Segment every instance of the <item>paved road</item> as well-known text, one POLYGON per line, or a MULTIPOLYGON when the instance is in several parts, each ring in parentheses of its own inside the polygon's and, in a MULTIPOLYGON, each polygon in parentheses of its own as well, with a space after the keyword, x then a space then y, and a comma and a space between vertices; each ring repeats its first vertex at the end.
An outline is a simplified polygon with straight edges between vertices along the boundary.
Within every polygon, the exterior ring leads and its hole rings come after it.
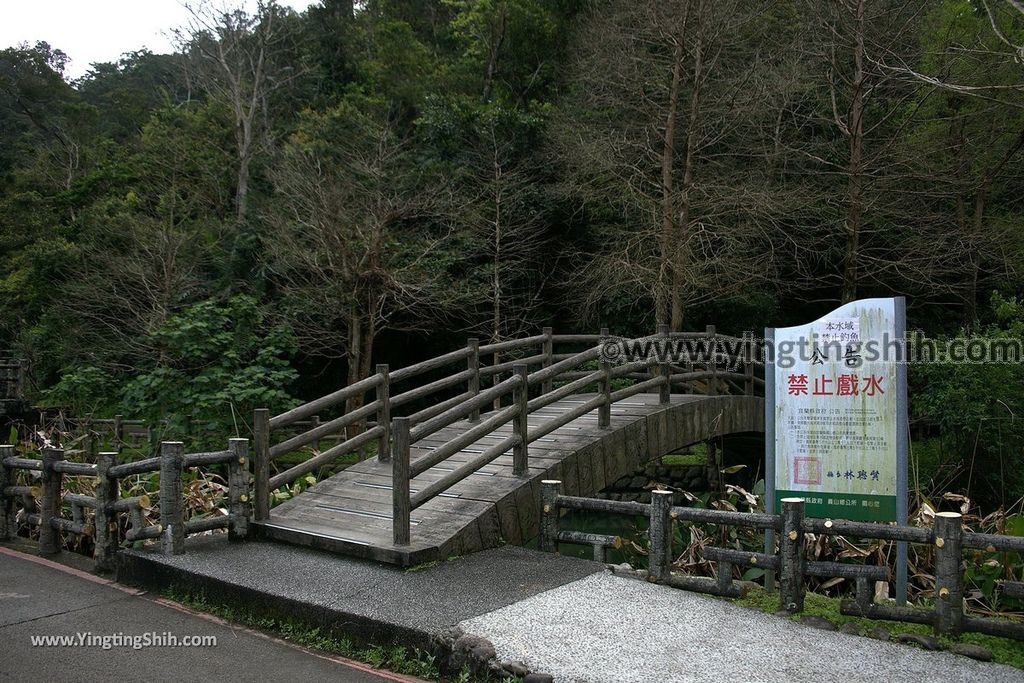
POLYGON ((1024 681, 1024 672, 1015 668, 978 662, 948 653, 930 652, 841 633, 822 631, 710 597, 601 572, 461 623, 462 629, 492 640, 500 659, 524 661, 532 670, 551 673, 559 683, 647 683, 654 681, 677 683, 769 682, 848 683, 864 681, 892 683, 918 683, 922 681, 1003 683, 1024 681))
POLYGON ((215 618, 187 611, 137 591, 112 584, 88 574, 0 548, 0 681, 90 682, 107 680, 188 681, 334 680, 349 683, 374 683, 417 680, 387 672, 371 671, 366 665, 317 654, 249 630, 233 626, 215 618), (123 634, 133 637, 154 633, 161 637, 168 633, 180 639, 186 636, 215 636, 217 645, 201 647, 148 647, 137 649, 122 645, 103 650, 101 641, 91 647, 33 647, 32 636, 71 636, 89 632, 97 636, 123 634))

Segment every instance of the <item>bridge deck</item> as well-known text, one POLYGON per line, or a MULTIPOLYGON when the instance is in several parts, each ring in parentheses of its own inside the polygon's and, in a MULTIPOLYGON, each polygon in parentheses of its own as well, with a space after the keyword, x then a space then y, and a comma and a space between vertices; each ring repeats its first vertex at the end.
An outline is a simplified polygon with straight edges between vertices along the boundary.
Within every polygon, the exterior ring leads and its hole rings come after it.
MULTIPOLYGON (((547 478, 562 479, 565 494, 591 494, 637 467, 640 463, 678 447, 730 431, 751 431, 763 428, 756 419, 763 416, 762 399, 732 396, 672 395, 670 405, 659 404, 658 394, 640 394, 611 406, 611 427, 599 429, 596 409, 529 445, 529 473, 523 477, 513 476, 511 450, 444 493, 411 512, 411 544, 397 547, 392 542, 391 464, 373 459, 359 463, 317 484, 295 498, 272 509, 269 519, 256 525, 265 537, 408 566, 472 552, 506 542, 520 545, 536 535, 539 522, 540 480, 547 478)), ((511 433, 511 426, 503 427, 411 480, 413 494, 511 433)), ((414 461, 460 434, 469 424, 460 421, 413 445, 409 456, 414 461)), ((531 428, 590 399, 594 394, 572 396, 528 415, 531 428)))

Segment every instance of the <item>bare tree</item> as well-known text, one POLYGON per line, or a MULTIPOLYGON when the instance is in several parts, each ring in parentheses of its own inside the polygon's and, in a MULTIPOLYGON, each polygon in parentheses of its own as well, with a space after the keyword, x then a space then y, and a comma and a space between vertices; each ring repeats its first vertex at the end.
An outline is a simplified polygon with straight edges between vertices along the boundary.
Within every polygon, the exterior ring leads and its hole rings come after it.
POLYGON ((377 108, 365 113, 347 104, 326 113, 306 115, 305 123, 284 149, 272 175, 279 200, 277 211, 269 217, 273 230, 267 234, 267 251, 277 257, 276 268, 288 302, 288 315, 307 352, 322 356, 347 358, 349 384, 369 375, 376 335, 393 326, 412 330, 446 314, 459 293, 445 286, 444 256, 437 247, 447 235, 446 229, 429 230, 429 224, 449 201, 442 187, 431 186, 408 153, 408 147, 377 108))
POLYGON ((289 9, 280 7, 274 0, 258 0, 256 12, 250 15, 243 10, 207 0, 185 5, 191 14, 190 24, 176 32, 181 51, 191 56, 192 75, 205 91, 225 104, 233 114, 237 169, 235 199, 236 218, 243 222, 247 215, 251 164, 266 131, 269 98, 301 73, 287 57, 293 49, 297 34, 288 18, 289 9))
POLYGON ((581 200, 602 247, 579 255, 576 284, 582 287, 585 308, 594 309, 611 296, 653 301, 659 319, 669 322, 673 330, 682 330, 686 306, 736 292, 769 272, 772 267, 755 248, 775 226, 782 207, 780 194, 768 186, 758 137, 770 130, 774 115, 763 106, 774 104, 765 73, 775 67, 758 48, 772 3, 696 0, 667 3, 650 1, 611 3, 588 15, 578 38, 578 59, 572 68, 568 104, 554 129, 559 151, 569 173, 572 194, 581 200))

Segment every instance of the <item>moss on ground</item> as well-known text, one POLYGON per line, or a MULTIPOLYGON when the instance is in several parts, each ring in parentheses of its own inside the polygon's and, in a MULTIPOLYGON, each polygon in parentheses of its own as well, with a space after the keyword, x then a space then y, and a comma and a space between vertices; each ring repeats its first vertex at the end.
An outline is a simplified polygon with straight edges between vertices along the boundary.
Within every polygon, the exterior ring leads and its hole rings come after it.
MULTIPOLYGON (((933 635, 932 627, 926 625, 870 619, 840 614, 840 599, 807 592, 805 597, 804 612, 789 618, 797 622, 802 615, 824 617, 839 626, 849 623, 856 624, 865 633, 880 626, 888 630, 893 637, 901 633, 912 633, 926 635, 933 635)), ((1009 639, 973 633, 961 635, 960 640, 943 637, 939 639, 947 649, 957 642, 975 644, 986 648, 993 653, 994 661, 1024 670, 1024 643, 1009 639)), ((780 609, 778 594, 770 594, 762 589, 755 589, 735 603, 739 605, 773 614, 780 609)))

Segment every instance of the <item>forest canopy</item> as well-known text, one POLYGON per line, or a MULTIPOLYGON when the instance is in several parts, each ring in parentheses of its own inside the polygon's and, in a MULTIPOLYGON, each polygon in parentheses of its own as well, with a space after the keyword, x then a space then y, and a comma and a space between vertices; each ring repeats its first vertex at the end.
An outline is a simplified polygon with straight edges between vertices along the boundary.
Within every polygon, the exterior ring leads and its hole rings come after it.
MULTIPOLYGON (((173 54, 129 53, 69 82, 59 44, 19 45, 0 50, 0 347, 28 360, 34 398, 81 413, 226 420, 259 404, 276 409, 366 376, 378 361, 397 367, 464 343, 467 336, 496 341, 553 328, 642 335, 663 321, 679 332, 713 324, 729 334, 807 320, 856 297, 905 295, 911 326, 931 335, 1020 334, 1024 244, 1024 5, 1011 0, 326 0, 299 14, 270 0, 249 13, 223 4, 194 3, 173 54)), ((1022 400, 1019 367, 913 373, 915 419, 944 438, 935 461, 960 462, 980 449, 992 462, 1021 457, 1021 429, 1013 424, 995 440, 980 437, 1022 400)))

